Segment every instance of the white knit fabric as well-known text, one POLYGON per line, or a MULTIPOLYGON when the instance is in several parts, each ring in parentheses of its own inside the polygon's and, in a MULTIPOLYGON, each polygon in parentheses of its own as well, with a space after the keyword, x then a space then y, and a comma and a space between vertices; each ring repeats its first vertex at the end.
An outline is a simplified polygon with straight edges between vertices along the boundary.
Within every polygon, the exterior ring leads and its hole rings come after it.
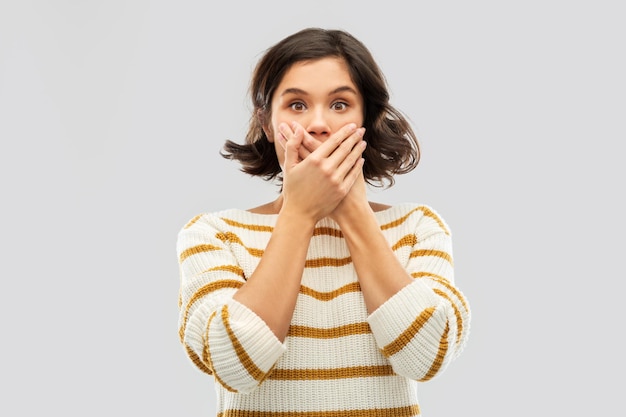
POLYGON ((353 264, 331 261, 350 257, 350 253, 336 223, 327 218, 320 221, 310 243, 300 291, 287 338, 282 344, 259 316, 231 297, 254 271, 270 238, 277 215, 262 215, 236 209, 198 215, 184 226, 178 235, 177 250, 180 266, 179 333, 186 352, 197 367, 215 378, 218 395, 217 409, 219 417, 321 416, 415 416, 420 414, 416 390, 418 381, 426 381, 441 373, 463 349, 469 335, 470 313, 468 302, 454 284, 451 236, 447 225, 433 209, 415 204, 401 204, 376 213, 381 229, 397 257, 414 280, 368 316, 353 264))

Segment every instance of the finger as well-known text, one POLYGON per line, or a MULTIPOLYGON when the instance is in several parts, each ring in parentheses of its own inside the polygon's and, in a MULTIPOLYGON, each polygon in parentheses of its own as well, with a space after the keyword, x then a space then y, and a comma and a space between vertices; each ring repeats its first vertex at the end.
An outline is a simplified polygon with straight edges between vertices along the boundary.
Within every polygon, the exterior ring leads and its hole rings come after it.
POLYGON ((306 146, 303 142, 305 132, 301 126, 295 122, 291 123, 291 127, 284 123, 279 124, 279 142, 281 146, 285 149, 286 145, 289 141, 295 141, 301 144, 298 148, 298 152, 300 160, 304 160, 310 153, 306 146))
POLYGON ((296 136, 292 134, 288 141, 283 133, 283 131, 288 134, 289 128, 285 125, 283 127, 281 123, 278 128, 283 136, 281 140, 281 145, 285 150, 285 169, 288 169, 296 164, 301 161, 299 154, 299 151, 302 146, 301 144, 302 136, 296 136))
POLYGON ((302 132, 303 138, 302 143, 308 152, 303 158, 307 156, 311 153, 315 151, 323 142, 318 140, 311 135, 298 123, 294 121, 292 124, 292 128, 297 135, 300 132, 302 132))
POLYGON ((337 173, 345 179, 350 176, 355 166, 361 163, 363 158, 362 155, 367 145, 365 141, 361 141, 352 148, 350 152, 345 158, 341 160, 337 168, 337 173))
POLYGON ((346 141, 351 141, 344 148, 344 158, 346 154, 345 149, 350 149, 361 139, 362 135, 358 137, 358 130, 356 124, 350 123, 340 129, 327 140, 322 143, 315 151, 321 157, 328 157, 332 154, 346 141))
POLYGON ((278 127, 278 131, 277 139, 279 143, 283 149, 286 149, 286 144, 288 140, 288 136, 291 136, 292 133, 288 126, 284 123, 280 123, 278 127))
POLYGON ((365 159, 361 157, 354 163, 344 178, 344 183, 350 190, 357 180, 362 174, 365 159))
POLYGON ((354 160, 355 154, 359 157, 365 148, 365 142, 362 140, 365 132, 365 128, 359 128, 342 142, 339 145, 328 158, 330 162, 339 166, 349 155, 353 154, 350 160, 354 160), (364 146, 361 150, 360 146, 364 146))
POLYGON ((312 148, 308 147, 312 145, 311 142, 312 137, 305 130, 301 125, 294 121, 291 125, 292 132, 294 137, 298 135, 298 139, 302 145, 299 149, 299 156, 303 161, 312 151, 316 149, 316 147, 312 148))

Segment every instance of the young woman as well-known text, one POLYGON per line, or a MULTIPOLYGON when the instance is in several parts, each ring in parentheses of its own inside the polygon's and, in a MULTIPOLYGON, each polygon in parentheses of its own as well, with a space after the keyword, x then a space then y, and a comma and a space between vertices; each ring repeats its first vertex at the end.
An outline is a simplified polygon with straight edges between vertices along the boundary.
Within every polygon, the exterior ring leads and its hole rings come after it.
POLYGON ((179 337, 189 357, 199 369, 213 376, 217 391, 219 417, 308 416, 420 416, 416 389, 418 381, 427 381, 442 372, 462 351, 468 336, 470 320, 469 303, 454 284, 451 236, 446 222, 429 206, 417 204, 385 205, 367 201, 366 184, 393 186, 393 176, 411 171, 419 163, 419 144, 407 120, 391 105, 384 77, 366 46, 345 31, 311 28, 295 33, 272 46, 257 64, 250 87, 254 110, 245 144, 226 141, 222 155, 241 163, 243 172, 277 182, 280 189, 277 199, 259 207, 200 214, 188 222, 178 234, 177 249, 181 273, 179 337))

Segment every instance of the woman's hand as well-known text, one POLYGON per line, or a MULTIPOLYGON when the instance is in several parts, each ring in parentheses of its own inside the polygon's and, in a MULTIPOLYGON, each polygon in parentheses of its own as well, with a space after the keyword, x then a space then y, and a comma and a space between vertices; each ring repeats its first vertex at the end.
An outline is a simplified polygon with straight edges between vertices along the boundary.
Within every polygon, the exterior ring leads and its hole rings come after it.
POLYGON ((358 178, 362 176, 362 168, 363 164, 362 153, 365 148, 365 143, 362 139, 365 130, 353 124, 346 125, 324 142, 318 141, 310 135, 299 125, 294 123, 291 128, 284 123, 279 126, 280 133, 277 139, 285 151, 283 189, 283 210, 294 210, 298 213, 307 215, 316 221, 331 214, 350 192, 358 178))
MULTIPOLYGON (((348 219, 349 214, 358 212, 352 208, 369 208, 366 185, 363 175, 362 165, 352 186, 344 198, 340 201, 332 212, 328 214, 331 218, 339 223, 348 219)), ((304 160, 322 145, 328 141, 323 142, 318 140, 311 135, 300 125, 293 121, 291 129, 286 125, 281 127, 281 134, 286 142, 293 140, 300 144, 298 147, 298 162, 304 160)), ((342 136, 347 141, 352 130, 352 126, 346 125, 328 140, 341 140, 342 136)), ((364 134, 364 128, 360 128, 359 130, 364 134)))

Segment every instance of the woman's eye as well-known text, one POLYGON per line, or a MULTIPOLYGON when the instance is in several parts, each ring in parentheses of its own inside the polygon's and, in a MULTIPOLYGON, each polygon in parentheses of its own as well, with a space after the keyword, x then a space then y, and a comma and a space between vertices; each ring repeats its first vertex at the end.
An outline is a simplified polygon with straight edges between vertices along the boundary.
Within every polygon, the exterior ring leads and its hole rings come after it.
POLYGON ((295 102, 291 104, 290 103, 290 108, 295 111, 301 111, 305 110, 305 106, 304 103, 300 102, 295 102))
POLYGON ((341 111, 346 109, 347 107, 347 103, 341 102, 335 102, 337 103, 333 103, 332 108, 337 111, 341 111))

